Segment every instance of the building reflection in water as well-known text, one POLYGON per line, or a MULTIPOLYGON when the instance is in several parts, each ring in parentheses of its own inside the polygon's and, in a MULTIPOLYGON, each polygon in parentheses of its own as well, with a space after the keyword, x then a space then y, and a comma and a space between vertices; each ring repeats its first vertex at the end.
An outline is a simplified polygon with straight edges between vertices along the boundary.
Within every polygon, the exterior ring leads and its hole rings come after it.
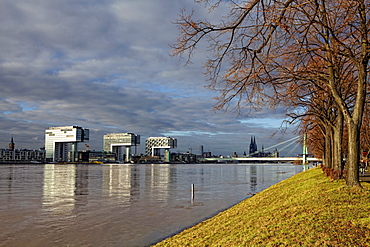
POLYGON ((256 191, 257 181, 257 167, 253 165, 251 166, 250 167, 250 186, 251 192, 255 192, 256 191))
POLYGON ((301 171, 302 167, 289 165, 219 164, 180 164, 176 165, 158 164, 113 165, 59 164, 33 165, 0 165, 0 193, 2 216, 2 225, 0 239, 7 239, 6 246, 105 246, 109 245, 126 246, 147 246, 156 241, 213 215, 245 198, 301 171), (191 198, 190 184, 195 184, 195 198, 191 198))
POLYGON ((211 165, 206 167, 199 165, 186 166, 163 164, 128 165, 118 164, 108 164, 100 166, 78 165, 66 165, 46 164, 44 170, 43 196, 42 203, 45 210, 52 211, 56 213, 69 213, 77 208, 88 205, 89 201, 97 202, 102 196, 113 204, 125 207, 132 205, 135 202, 167 202, 178 196, 182 199, 184 196, 188 196, 189 187, 193 182, 197 187, 197 194, 202 194, 203 198, 213 198, 219 194, 220 187, 222 183, 230 183, 242 186, 245 184, 250 188, 245 193, 256 193, 264 183, 275 183, 280 180, 281 173, 275 172, 280 169, 262 165, 226 166, 211 165))
POLYGON ((54 213, 67 214, 71 212, 74 208, 75 204, 75 196, 76 174, 76 169, 75 165, 64 165, 46 164, 44 170, 43 196, 42 201, 43 208, 48 211, 53 211, 54 213))
POLYGON ((171 170, 175 169, 175 167, 168 164, 153 164, 146 167, 145 172, 145 176, 146 192, 149 193, 151 201, 167 201, 169 198, 169 193, 171 184, 171 170))
POLYGON ((75 175, 76 179, 75 184, 75 189, 74 193, 75 197, 75 207, 80 207, 84 206, 88 204, 89 186, 89 166, 78 164, 76 165, 75 166, 76 170, 75 175))
POLYGON ((95 189, 99 187, 102 188, 101 195, 110 197, 115 203, 119 203, 123 206, 128 206, 144 197, 151 201, 165 201, 169 200, 170 192, 176 185, 176 168, 165 164, 147 165, 143 166, 131 165, 104 165, 99 169, 95 166, 93 171, 89 171, 89 165, 67 164, 69 165, 47 164, 44 169, 43 184, 43 194, 42 203, 44 210, 60 214, 68 214, 78 207, 84 206, 88 204, 89 196, 89 186, 93 186, 95 189), (102 172, 101 177, 98 172, 102 172))
POLYGON ((103 195, 108 195, 106 196, 112 197, 119 202, 126 204, 130 204, 131 196, 137 194, 139 189, 139 177, 137 177, 137 173, 134 166, 128 165, 105 165, 103 172, 103 178, 102 183, 103 195))
POLYGON ((103 188, 103 194, 113 198, 124 205, 128 205, 139 200, 144 197, 151 201, 168 201, 170 186, 173 186, 173 181, 171 181, 171 173, 175 168, 169 165, 161 164, 157 165, 147 165, 143 166, 133 165, 106 165, 104 166, 102 186, 103 188))

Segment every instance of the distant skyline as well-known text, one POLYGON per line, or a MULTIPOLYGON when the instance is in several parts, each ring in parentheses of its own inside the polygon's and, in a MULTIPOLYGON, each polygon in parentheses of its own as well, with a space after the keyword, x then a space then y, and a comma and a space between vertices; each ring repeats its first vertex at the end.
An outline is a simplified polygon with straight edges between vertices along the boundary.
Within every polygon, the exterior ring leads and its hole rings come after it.
MULTIPOLYGON (((262 144, 260 146, 258 143, 255 136, 251 136, 251 139, 247 145, 244 151, 238 153, 238 152, 233 151, 232 154, 225 154, 219 153, 215 154, 212 150, 207 150, 202 144, 197 147, 191 147, 185 151, 181 151, 177 149, 171 149, 170 152, 189 152, 195 154, 201 154, 201 149, 205 152, 212 152, 212 155, 216 155, 231 156, 235 152, 239 156, 243 156, 243 154, 249 155, 251 151, 250 146, 252 142, 255 148, 256 148, 253 152, 259 151, 264 152, 269 152, 273 153, 277 149, 284 156, 288 154, 288 156, 295 156, 299 155, 299 151, 296 150, 301 150, 300 144, 296 142, 299 138, 299 136, 294 137, 288 140, 276 143, 271 146, 267 147, 262 144)), ((145 144, 147 138, 143 139, 141 137, 141 149, 139 144, 136 148, 131 150, 131 153, 137 152, 139 154, 145 155, 145 144)), ((0 149, 6 149, 10 148, 10 144, 14 149, 27 149, 23 147, 17 147, 17 146, 14 140, 14 134, 12 134, 7 146, 5 147, 0 147, 0 149)), ((85 150, 86 148, 84 144, 90 144, 90 142, 83 142, 78 144, 79 150, 85 150)), ((99 149, 95 151, 103 151, 103 149, 99 149)), ((177 139, 177 142, 181 141, 181 136, 180 139, 177 139)), ((90 145, 89 146, 89 151, 94 149, 90 149, 90 145)), ((29 148, 32 149, 40 149, 38 148, 29 148)), ((63 125, 58 127, 64 127, 63 125)), ((39 148, 46 147, 43 146, 39 148)), ((19 142, 22 143, 22 140, 19 142)))
MULTIPOLYGON (((198 49, 192 63, 185 67, 185 61, 177 57, 171 57, 171 46, 176 40, 179 32, 173 23, 183 8, 189 11, 194 10, 197 15, 205 17, 208 11, 192 0, 134 0, 92 0, 88 1, 78 0, 53 1, 43 0, 3 0, 0 4, 0 82, 2 86, 0 101, 0 148, 7 148, 13 133, 16 148, 37 149, 44 146, 44 133, 49 127, 75 125, 90 129, 90 149, 103 150, 103 134, 130 132, 141 135, 141 145, 137 150, 143 153, 146 138, 154 136, 170 136, 178 139, 178 148, 171 151, 187 152, 191 149, 199 151, 200 144, 204 146, 204 151, 210 151, 214 154, 231 155, 233 151, 241 155, 244 151, 248 153, 251 136, 256 136, 258 148, 270 146, 291 138, 296 135, 289 130, 283 139, 279 133, 272 137, 280 126, 285 115, 284 107, 273 111, 266 109, 254 114, 253 118, 220 111, 213 112, 215 92, 205 88, 208 82, 203 73, 202 64, 207 56, 206 50, 198 49)), ((206 18, 210 20, 216 20, 217 14, 206 18)), ((224 13, 223 6, 218 12, 224 13)))

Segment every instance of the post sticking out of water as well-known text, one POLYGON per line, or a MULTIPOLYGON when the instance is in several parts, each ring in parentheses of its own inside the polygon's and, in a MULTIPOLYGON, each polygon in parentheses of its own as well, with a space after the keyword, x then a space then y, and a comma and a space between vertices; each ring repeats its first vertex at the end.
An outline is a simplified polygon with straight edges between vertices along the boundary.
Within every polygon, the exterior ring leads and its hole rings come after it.
POLYGON ((191 201, 195 200, 194 199, 194 184, 191 184, 191 201))

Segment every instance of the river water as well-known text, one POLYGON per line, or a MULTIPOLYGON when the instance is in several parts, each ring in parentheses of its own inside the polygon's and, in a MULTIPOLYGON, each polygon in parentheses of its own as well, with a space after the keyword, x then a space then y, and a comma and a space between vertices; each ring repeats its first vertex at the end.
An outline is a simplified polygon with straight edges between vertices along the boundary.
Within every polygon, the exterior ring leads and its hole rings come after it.
POLYGON ((303 170, 302 166, 286 164, 178 164, 92 165, 22 164, 1 164, 0 172, 0 246, 143 246, 147 246, 210 217, 250 196, 303 170), (194 184, 194 193, 192 193, 192 184, 194 184))

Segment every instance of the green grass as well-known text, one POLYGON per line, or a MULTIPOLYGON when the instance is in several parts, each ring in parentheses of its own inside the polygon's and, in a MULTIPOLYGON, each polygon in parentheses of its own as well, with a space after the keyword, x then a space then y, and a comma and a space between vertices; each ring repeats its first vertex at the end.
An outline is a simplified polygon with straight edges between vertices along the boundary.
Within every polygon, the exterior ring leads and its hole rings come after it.
POLYGON ((159 243, 155 246, 267 246, 370 246, 370 183, 362 183, 364 189, 354 188, 347 188, 344 181, 331 181, 323 175, 318 167, 296 175, 273 186, 240 203, 229 209, 220 213, 214 217, 201 223, 159 243))

